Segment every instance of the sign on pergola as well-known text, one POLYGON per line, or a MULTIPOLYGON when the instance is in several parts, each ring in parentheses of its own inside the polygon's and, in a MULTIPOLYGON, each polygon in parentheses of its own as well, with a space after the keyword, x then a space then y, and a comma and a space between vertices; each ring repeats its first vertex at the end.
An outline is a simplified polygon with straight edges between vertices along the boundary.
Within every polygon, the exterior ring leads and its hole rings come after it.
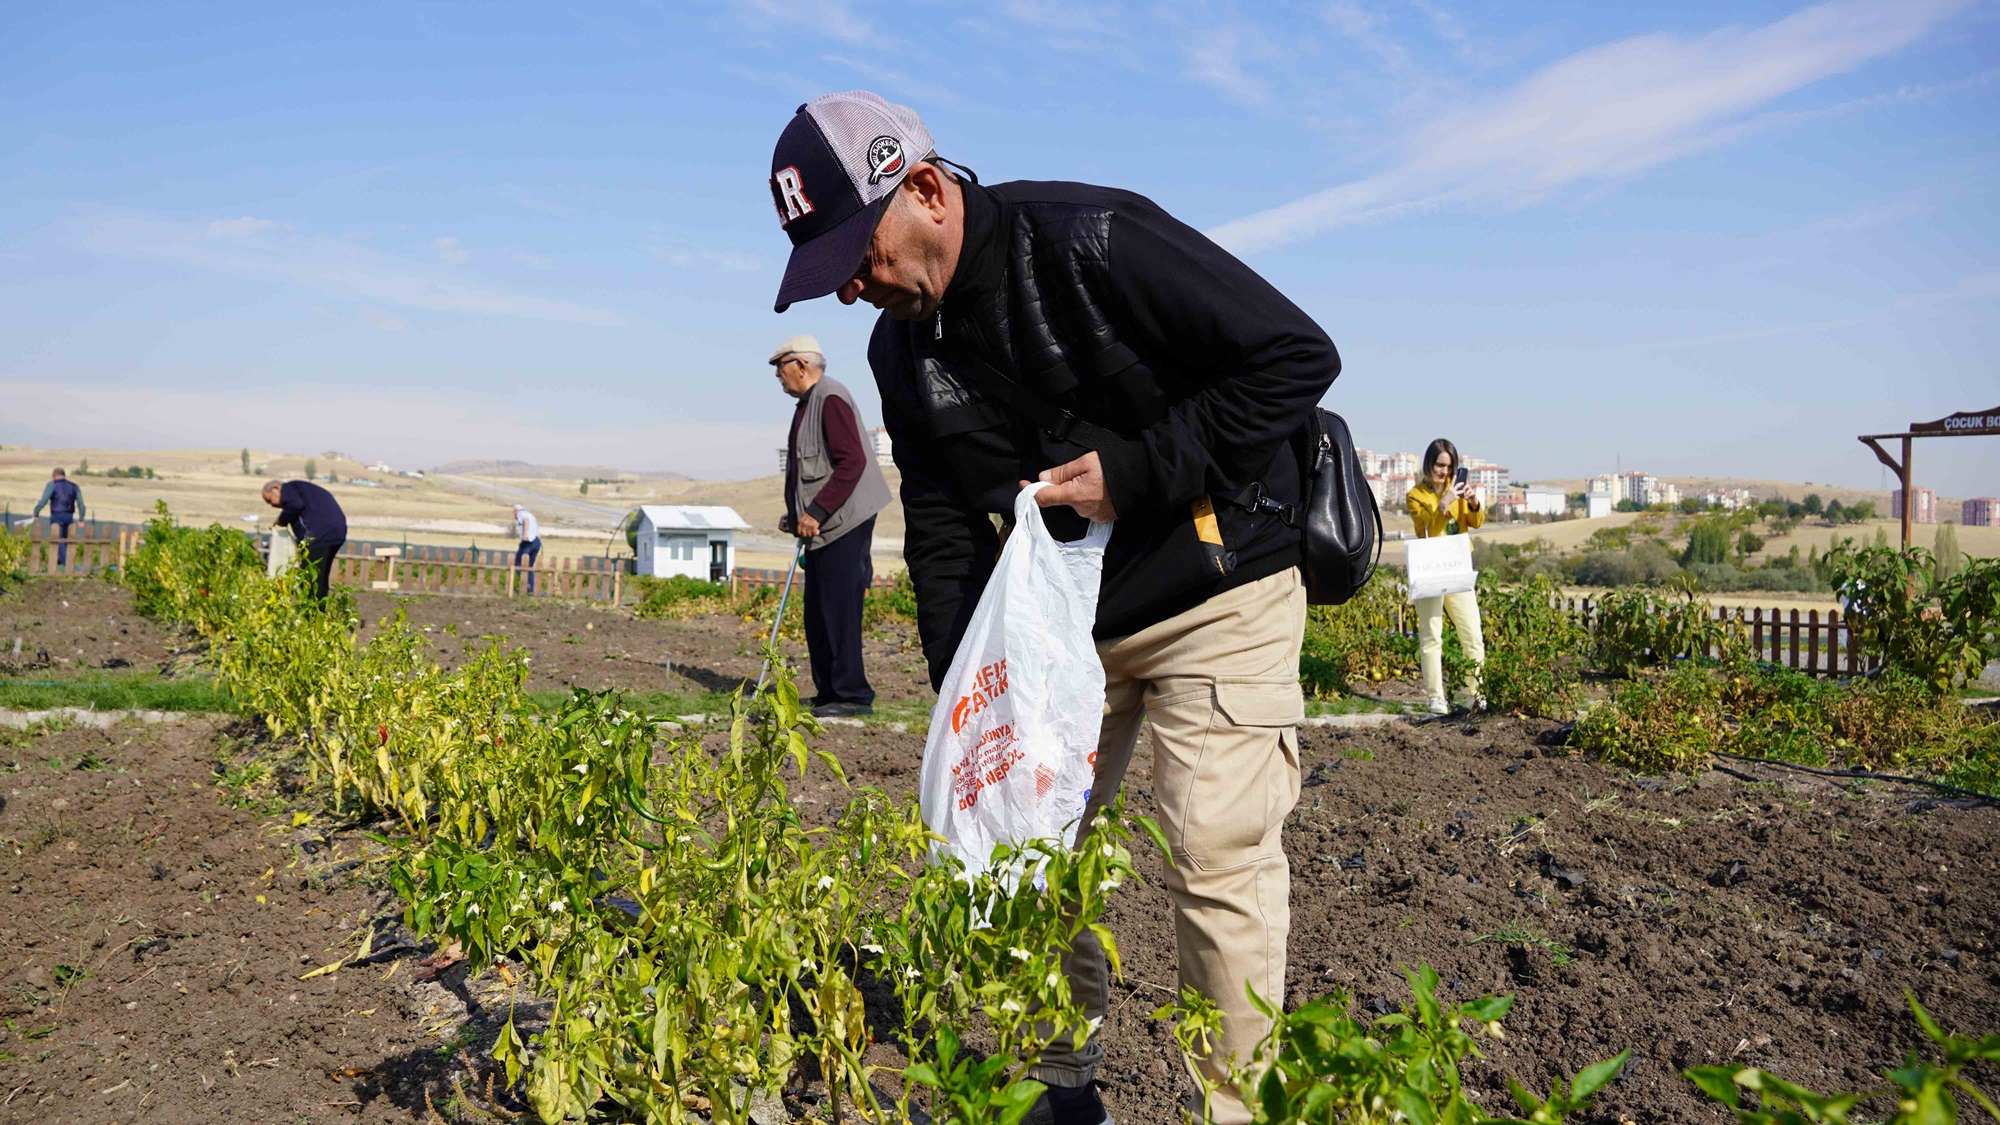
POLYGON ((1860 435, 1858 439, 1869 447, 1882 463, 1897 474, 1903 496, 1901 520, 1901 541, 1904 548, 1910 545, 1914 504, 1911 469, 1912 441, 1918 438, 1984 436, 2000 436, 2000 406, 1984 411, 1955 413, 1931 422, 1910 423, 1905 433, 1860 435), (1881 441, 1897 439, 1901 441, 1900 460, 1882 448, 1881 441))

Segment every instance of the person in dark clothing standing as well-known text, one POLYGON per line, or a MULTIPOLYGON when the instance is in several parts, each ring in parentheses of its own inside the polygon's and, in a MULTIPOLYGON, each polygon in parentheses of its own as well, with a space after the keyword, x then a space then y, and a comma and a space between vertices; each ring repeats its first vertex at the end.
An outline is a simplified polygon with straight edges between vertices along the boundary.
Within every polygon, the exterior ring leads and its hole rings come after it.
POLYGON ((871 553, 874 520, 891 498, 847 388, 825 375, 825 357, 814 337, 803 335, 786 340, 769 359, 785 392, 798 400, 787 441, 786 514, 779 527, 804 541, 804 620, 811 674, 817 691, 811 710, 821 717, 869 715, 875 694, 866 677, 861 627, 865 596, 873 577, 871 553))
POLYGON ((281 509, 275 526, 291 529, 295 539, 303 546, 316 572, 315 597, 323 601, 328 595, 334 560, 345 542, 347 525, 343 510, 328 490, 306 479, 281 482, 272 480, 263 485, 262 496, 268 505, 281 509))
MULTIPOLYGON (((1052 484, 1035 495, 1056 538, 1075 539, 1090 521, 1113 521, 1094 629, 1107 688, 1087 823, 1118 794, 1142 724, 1152 730, 1153 786, 1175 862, 1163 876, 1173 902, 1181 983, 1211 997, 1225 1017, 1212 1053, 1194 1060, 1204 1079, 1221 1085, 1211 1106, 1191 1105, 1207 1125, 1243 1125, 1253 1116, 1225 1074, 1229 1057, 1249 1066, 1270 1021, 1246 998, 1246 984, 1274 1008, 1285 1003, 1290 877, 1280 832, 1300 790, 1297 726, 1304 716, 1298 665, 1307 607, 1300 572, 1303 487, 1292 443, 1339 372, 1339 356, 1324 330, 1248 266, 1141 195, 1087 184, 1021 181, 990 186, 939 157, 919 115, 867 92, 828 95, 801 106, 781 133, 772 161, 771 194, 793 248, 775 308, 830 294, 881 309, 868 350, 898 468, 921 640, 935 687, 946 672, 1000 551, 993 515, 1010 515, 1017 492, 1035 478, 1052 484)), ((1055 1041, 1027 1073, 1051 1087, 1025 1118, 1029 1125, 1103 1125, 1110 1120, 1091 1080, 1105 1048, 1094 1037, 1055 1041)), ((1065 961, 1074 996, 1092 1018, 1108 1011, 1108 970, 1101 945, 1086 930, 1065 961)))
POLYGON ((52 470, 51 480, 46 484, 40 499, 33 510, 32 516, 39 516, 44 506, 49 507, 51 531, 58 540, 57 567, 66 566, 68 541, 72 524, 84 518, 85 508, 78 486, 67 479, 65 469, 58 467, 52 470))

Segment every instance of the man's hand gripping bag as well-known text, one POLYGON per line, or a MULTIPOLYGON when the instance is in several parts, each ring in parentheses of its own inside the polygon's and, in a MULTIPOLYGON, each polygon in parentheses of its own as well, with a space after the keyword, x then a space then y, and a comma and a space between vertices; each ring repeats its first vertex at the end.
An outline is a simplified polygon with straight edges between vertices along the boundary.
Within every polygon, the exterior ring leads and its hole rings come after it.
POLYGON ((1047 530, 1033 495, 1047 485, 1034 483, 1016 498, 1013 528, 944 679, 929 730, 919 787, 925 824, 945 839, 938 851, 959 857, 971 873, 987 870, 996 844, 1044 838, 1071 846, 1091 789, 1105 697, 1103 669, 1092 637, 1104 552, 1112 525, 1093 523, 1083 539, 1060 543, 1047 530))

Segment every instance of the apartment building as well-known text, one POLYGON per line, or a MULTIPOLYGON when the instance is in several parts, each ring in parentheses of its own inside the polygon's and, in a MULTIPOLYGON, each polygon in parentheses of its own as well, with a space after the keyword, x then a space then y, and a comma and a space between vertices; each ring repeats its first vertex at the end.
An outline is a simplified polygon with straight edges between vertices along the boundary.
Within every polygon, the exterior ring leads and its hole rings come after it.
POLYGON ((1961 511, 1961 524, 1965 526, 2000 527, 2000 498, 1990 497, 1968 499, 1963 501, 1961 511))
MULTIPOLYGON (((1911 490, 1910 495, 1913 499, 1910 509, 1910 518, 1913 523, 1935 523, 1937 520, 1935 491, 1929 488, 1919 487, 1911 490)), ((1905 507, 1905 493, 1900 488, 1891 492, 1891 517, 1899 519, 1903 518, 1905 507)))

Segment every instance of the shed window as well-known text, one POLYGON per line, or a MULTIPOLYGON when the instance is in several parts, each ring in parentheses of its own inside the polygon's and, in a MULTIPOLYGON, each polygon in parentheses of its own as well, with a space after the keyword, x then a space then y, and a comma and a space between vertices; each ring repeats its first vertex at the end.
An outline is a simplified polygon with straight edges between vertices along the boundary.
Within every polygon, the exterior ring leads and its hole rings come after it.
POLYGON ((667 558, 679 561, 695 561, 706 548, 706 538, 701 536, 671 535, 663 537, 667 558))

